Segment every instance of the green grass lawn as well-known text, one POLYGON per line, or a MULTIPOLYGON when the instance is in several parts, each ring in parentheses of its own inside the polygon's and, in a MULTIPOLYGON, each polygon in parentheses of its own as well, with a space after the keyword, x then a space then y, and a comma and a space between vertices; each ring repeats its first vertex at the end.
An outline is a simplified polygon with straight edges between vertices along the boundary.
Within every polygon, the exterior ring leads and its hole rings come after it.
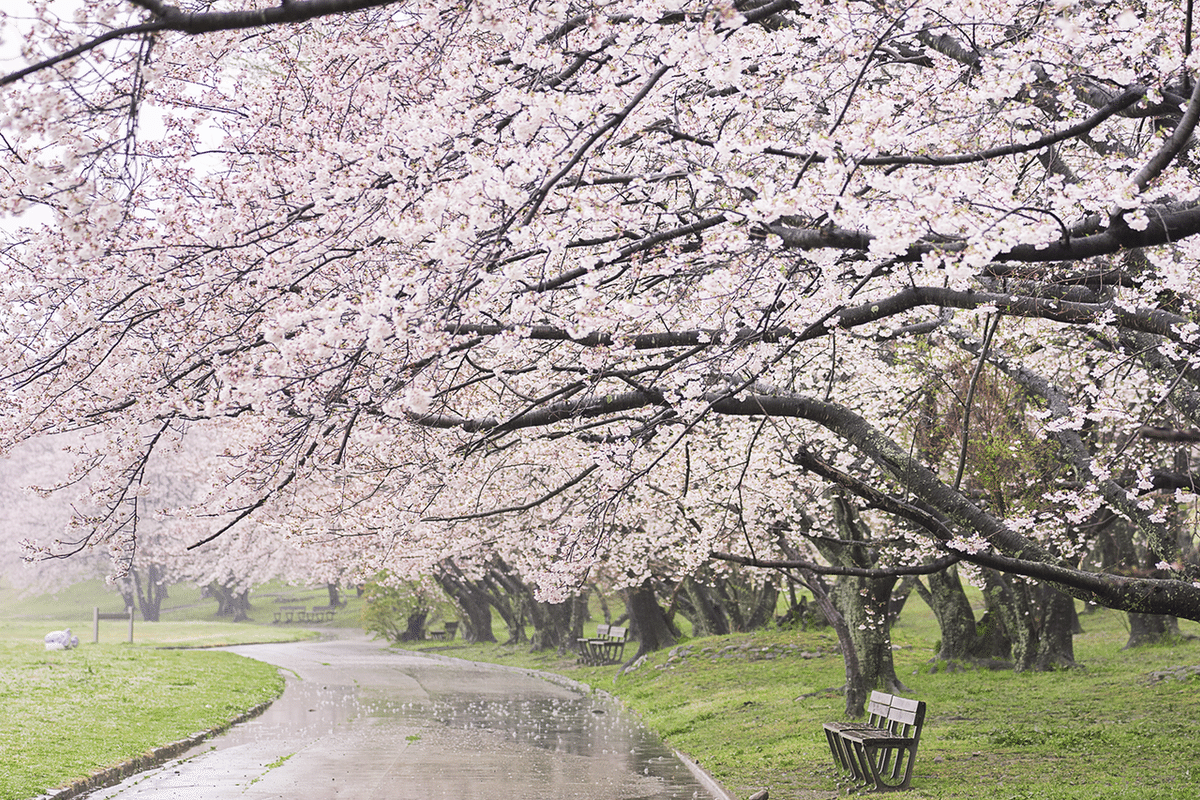
MULTIPOLYGON (((1127 633, 1124 614, 1102 610, 1081 617, 1085 632, 1074 639, 1079 668, 1045 673, 931 670, 929 662, 939 632, 926 606, 913 599, 894 632, 896 669, 910 696, 927 701, 928 717, 921 741, 910 798, 948 800, 1094 800, 1098 798, 1171 800, 1200 797, 1200 678, 1194 674, 1158 679, 1157 672, 1200 664, 1200 638, 1123 652, 1127 633)), ((612 693, 635 710, 674 747, 692 756, 740 798, 768 786, 772 800, 835 797, 840 784, 820 724, 843 718, 844 698, 835 691, 845 678, 832 633, 773 631, 686 641, 678 650, 653 654, 641 666, 617 678, 617 667, 580 667, 572 657, 529 653, 526 647, 420 645, 449 655, 554 671, 612 693)), ((1200 625, 1184 622, 1180 629, 1188 636, 1200 636, 1200 625)))
MULTIPOLYGON (((317 634, 297 626, 263 624, 273 618, 272 594, 266 591, 253 608, 249 623, 217 621, 215 601, 202 599, 195 588, 172 588, 172 606, 164 607, 163 622, 143 623, 135 614, 134 643, 129 645, 127 621, 101 620, 98 644, 93 644, 92 607, 116 613, 122 602, 98 581, 72 587, 52 596, 22 598, 11 590, 0 589, 0 759, 0 800, 23 800, 140 755, 152 749, 225 724, 250 709, 278 695, 284 684, 275 667, 228 653, 191 648, 308 638, 317 634), (79 648, 67 651, 46 651, 42 639, 47 632, 68 627, 82 640, 79 648)), ((327 602, 325 592, 282 587, 277 591, 290 597, 300 595, 311 605, 327 602)))
POLYGON ((274 666, 218 651, 160 650, 116 644, 83 645, 72 651, 46 651, 41 644, 16 643, 0 641, 0 705, 5 710, 0 732, 0 799, 22 800, 145 753, 153 748, 224 724, 253 707, 278 695, 284 683, 274 666))

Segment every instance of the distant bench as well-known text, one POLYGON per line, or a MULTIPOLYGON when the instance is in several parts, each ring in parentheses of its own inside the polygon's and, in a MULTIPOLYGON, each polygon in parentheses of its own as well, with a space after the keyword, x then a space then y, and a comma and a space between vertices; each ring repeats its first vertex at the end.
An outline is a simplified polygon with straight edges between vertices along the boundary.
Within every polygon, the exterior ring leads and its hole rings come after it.
POLYGON ((454 640, 458 626, 458 621, 446 621, 443 626, 443 630, 430 630, 427 632, 428 638, 436 640, 454 640))
POLYGON ((628 633, 625 627, 606 625, 599 625, 596 637, 578 639, 579 662, 590 665, 604 665, 621 663, 628 633))
POLYGON ((878 791, 909 789, 912 772, 926 711, 925 702, 873 691, 868 704, 868 720, 864 723, 828 722, 823 726, 834 761, 845 771, 849 772, 860 786, 866 787, 873 783, 878 791))
POLYGON ((313 606, 311 612, 304 606, 280 606, 274 613, 274 622, 278 623, 331 621, 335 617, 336 607, 331 605, 325 606, 313 606))

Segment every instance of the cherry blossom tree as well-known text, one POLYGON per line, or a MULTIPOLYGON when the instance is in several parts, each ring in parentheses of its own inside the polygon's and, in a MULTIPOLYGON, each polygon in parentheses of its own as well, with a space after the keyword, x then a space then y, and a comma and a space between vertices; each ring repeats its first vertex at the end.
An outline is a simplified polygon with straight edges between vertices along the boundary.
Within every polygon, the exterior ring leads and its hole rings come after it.
POLYGON ((211 472, 205 511, 223 520, 187 546, 212 548, 244 527, 312 534, 361 568, 425 575, 444 559, 495 551, 553 601, 595 570, 637 588, 656 570, 691 575, 719 552, 748 564, 870 579, 960 563, 1041 582, 1111 608, 1200 619, 1190 447, 1200 426, 1195 295, 1200 205, 1193 145, 1200 104, 1190 4, 930 0, 550 3, 479 0, 439 7, 392 0, 296 0, 283 4, 103 0, 61 19, 43 2, 25 40, 28 67, 2 79, 0 181, 6 214, 42 208, 54 221, 14 232, 3 249, 0 324, 2 446, 55 431, 102 428, 108 447, 86 464, 107 512, 85 520, 87 542, 127 541, 148 458, 177 437, 219 430, 226 456, 211 472), (872 564, 835 564, 798 536, 789 556, 779 546, 831 483, 861 505, 879 542, 872 564), (1095 563, 1094 522, 1106 513, 1126 521, 1137 560, 1118 571, 1095 563), (978 410, 988 384, 1010 393, 1007 419, 978 410))

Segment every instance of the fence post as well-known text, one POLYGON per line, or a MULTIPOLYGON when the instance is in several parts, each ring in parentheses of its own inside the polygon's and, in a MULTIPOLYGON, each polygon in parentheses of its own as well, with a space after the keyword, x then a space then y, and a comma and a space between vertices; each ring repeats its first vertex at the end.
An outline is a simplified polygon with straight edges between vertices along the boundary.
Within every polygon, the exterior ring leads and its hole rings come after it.
POLYGON ((93 643, 98 643, 99 623, 99 619, 123 619, 128 618, 128 642, 133 644, 134 611, 134 607, 131 605, 126 607, 125 613, 109 613, 101 614, 98 607, 94 607, 93 612, 93 643))

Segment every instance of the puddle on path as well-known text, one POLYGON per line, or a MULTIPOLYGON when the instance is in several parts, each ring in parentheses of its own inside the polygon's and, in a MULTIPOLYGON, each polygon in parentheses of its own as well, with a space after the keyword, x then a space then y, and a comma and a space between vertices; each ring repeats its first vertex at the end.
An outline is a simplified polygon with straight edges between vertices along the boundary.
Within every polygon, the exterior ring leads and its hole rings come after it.
POLYGON ((181 758, 92 795, 111 800, 207 800, 238 797, 244 800, 337 800, 379 797, 402 800, 708 800, 721 791, 702 782, 633 715, 601 697, 583 693, 523 672, 450 659, 434 659, 393 651, 358 637, 328 641, 230 648, 280 667, 288 683, 284 693, 262 714, 195 748, 181 758))
MULTIPOLYGON (((632 714, 610 702, 545 683, 545 689, 498 694, 494 685, 483 688, 482 694, 472 693, 469 684, 460 691, 435 693, 387 690, 377 686, 348 686, 289 678, 286 692, 260 717, 242 724, 206 745, 221 750, 262 742, 311 741, 332 735, 344 742, 366 735, 374 742, 393 741, 399 751, 408 749, 409 784, 424 783, 427 790, 453 785, 462 793, 462 782, 487 772, 488 797, 517 775, 521 777, 507 797, 525 797, 524 786, 549 771, 556 774, 564 763, 571 764, 572 784, 592 783, 582 794, 548 791, 546 795, 606 798, 653 798, 657 800, 692 800, 711 796, 686 766, 632 714), (496 762, 504 765, 504 775, 495 774, 496 762), (484 750, 501 754, 494 763, 484 750), (417 768, 420 760, 430 761, 426 768, 417 768)), ((545 775, 551 784, 563 776, 545 775)))
POLYGON ((698 787, 690 772, 661 741, 634 716, 611 703, 584 696, 569 699, 535 696, 472 698, 467 696, 440 697, 426 703, 391 704, 385 701, 370 702, 362 706, 367 714, 378 717, 397 717, 413 723, 434 724, 453 731, 481 732, 505 739, 510 743, 566 755, 600 760, 631 773, 657 778, 679 789, 656 795, 665 798, 693 798, 698 787))

